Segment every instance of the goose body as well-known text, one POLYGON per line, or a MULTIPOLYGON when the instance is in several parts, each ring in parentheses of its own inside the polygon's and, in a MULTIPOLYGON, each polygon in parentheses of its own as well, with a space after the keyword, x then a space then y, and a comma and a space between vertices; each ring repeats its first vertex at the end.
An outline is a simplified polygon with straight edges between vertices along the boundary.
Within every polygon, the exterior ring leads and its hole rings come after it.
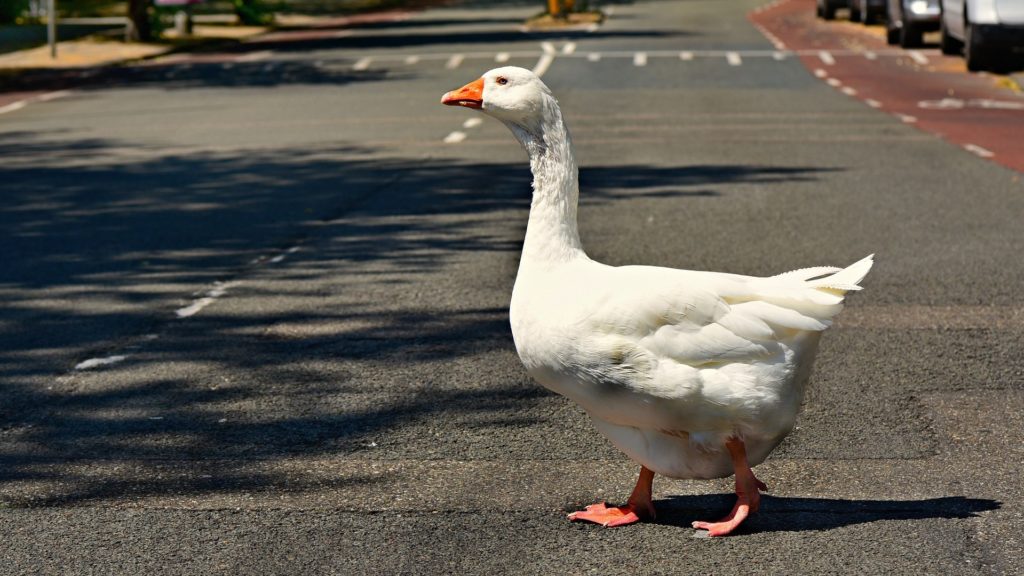
POLYGON ((572 143, 554 96, 531 71, 508 66, 487 72, 482 78, 444 96, 442 102, 481 110, 505 123, 528 152, 534 177, 531 210, 510 308, 510 322, 518 354, 529 374, 543 386, 578 403, 588 413, 598 431, 641 466, 641 477, 627 506, 613 508, 598 504, 569 517, 613 526, 655 515, 649 494, 654 473, 676 478, 715 478, 736 474, 739 499, 731 515, 719 523, 695 522, 715 535, 729 534, 757 504, 762 483, 751 472, 794 427, 821 333, 841 310, 845 293, 856 289, 873 264, 870 256, 846 268, 815 267, 764 277, 641 266, 614 267, 592 261, 583 250, 577 230, 578 178, 572 143))

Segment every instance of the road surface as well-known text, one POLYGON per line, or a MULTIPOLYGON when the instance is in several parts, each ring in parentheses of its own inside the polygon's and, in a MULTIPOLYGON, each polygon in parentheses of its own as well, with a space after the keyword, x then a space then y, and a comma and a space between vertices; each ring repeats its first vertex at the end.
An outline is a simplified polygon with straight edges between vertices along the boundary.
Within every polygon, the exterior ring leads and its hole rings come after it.
POLYGON ((755 24, 757 0, 607 4, 610 19, 597 30, 536 35, 517 29, 537 6, 488 4, 392 15, 360 25, 280 33, 223 53, 185 55, 109 72, 0 114, 0 262, 0 391, 0 574, 310 574, 589 574, 780 573, 1019 574, 1024 405, 1023 186, 1018 173, 831 86, 797 53, 776 47, 755 24), (529 381, 517 361, 506 321, 529 201, 529 174, 524 154, 503 127, 466 110, 439 106, 440 95, 503 63, 542 69, 571 126, 582 166, 581 236, 592 257, 611 264, 648 264, 766 275, 812 265, 844 265, 876 252, 877 266, 823 342, 805 409, 793 434, 757 472, 772 490, 737 536, 699 539, 688 523, 725 514, 733 502, 731 481, 654 481, 658 521, 616 530, 568 523, 564 514, 599 499, 624 500, 637 469, 594 432, 581 410, 529 381))

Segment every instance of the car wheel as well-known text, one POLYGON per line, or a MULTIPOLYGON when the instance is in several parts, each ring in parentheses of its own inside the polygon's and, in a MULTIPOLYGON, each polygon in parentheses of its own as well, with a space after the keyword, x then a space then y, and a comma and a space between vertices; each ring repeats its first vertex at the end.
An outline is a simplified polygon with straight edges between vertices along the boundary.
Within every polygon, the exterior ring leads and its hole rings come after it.
POLYGON ((988 55, 986 51, 986 47, 983 45, 974 25, 969 22, 965 24, 964 36, 965 34, 964 51, 964 56, 968 70, 973 71, 981 71, 989 68, 988 55))
POLYGON ((900 28, 895 28, 891 20, 886 23, 886 40, 889 45, 895 45, 899 44, 900 40, 900 28))
POLYGON ((960 55, 963 49, 963 44, 958 40, 949 34, 944 18, 940 18, 940 49, 943 54, 948 55, 960 55))
POLYGON ((911 48, 920 47, 923 42, 923 31, 917 27, 905 21, 900 29, 899 43, 902 48, 911 48))
POLYGON ((870 9, 870 7, 865 4, 862 9, 862 18, 861 20, 864 25, 871 25, 876 23, 879 19, 879 14, 875 11, 870 9))
POLYGON ((830 0, 823 0, 822 11, 822 15, 821 15, 824 20, 830 21, 835 19, 836 7, 832 4, 830 0))

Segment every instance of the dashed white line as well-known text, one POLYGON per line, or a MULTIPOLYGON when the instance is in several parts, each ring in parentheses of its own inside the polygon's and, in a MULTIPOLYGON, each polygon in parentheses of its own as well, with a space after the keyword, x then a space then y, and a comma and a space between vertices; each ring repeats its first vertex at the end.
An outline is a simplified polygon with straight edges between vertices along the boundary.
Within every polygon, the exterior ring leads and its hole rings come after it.
POLYGON ((372 58, 368 57, 364 57, 356 62, 353 66, 353 70, 358 71, 363 71, 367 70, 372 62, 372 58))
POLYGON ((453 131, 444 138, 443 142, 447 144, 453 144, 462 142, 466 138, 467 134, 461 131, 453 131))
POLYGON ((781 61, 785 59, 787 57, 785 53, 781 51, 777 51, 773 53, 773 59, 777 61, 781 61))
POLYGON ((550 54, 552 55, 556 53, 553 43, 545 41, 540 43, 541 48, 544 54, 550 54))
POLYGON ((508 62, 510 58, 510 54, 506 52, 500 52, 495 55, 495 61, 499 63, 503 63, 508 62))
POLYGON ((404 59, 404 63, 407 65, 413 65, 417 64, 420 60, 420 57, 417 55, 410 55, 404 59))
POLYGON ((983 158, 990 158, 995 155, 993 152, 982 147, 974 144, 969 143, 964 145, 965 149, 983 158))
POLYGON ((587 60, 591 62, 597 62, 601 60, 601 54, 598 52, 592 52, 588 54, 587 55, 587 60))
POLYGON ((837 87, 841 86, 842 82, 837 79, 833 78, 828 78, 826 81, 827 84, 833 87, 837 87))
POLYGON ((833 56, 830 52, 826 51, 819 51, 818 54, 819 59, 825 64, 830 66, 835 64, 835 60, 833 56))
POLYGON ((554 55, 550 53, 543 53, 532 71, 539 77, 544 75, 554 60, 554 55))
POLYGON ((728 52, 726 55, 726 59, 730 66, 739 66, 742 64, 742 60, 740 56, 737 52, 728 52))
POLYGON ((904 114, 899 114, 897 115, 903 123, 913 123, 917 122, 917 118, 913 116, 904 114))
POLYGON ((877 55, 875 52, 871 51, 865 51, 864 53, 864 57, 869 60, 875 60, 877 59, 877 55))
POLYGON ((103 366, 106 366, 124 361, 128 357, 125 355, 113 355, 108 357, 98 358, 91 358, 78 363, 74 366, 74 370, 87 370, 103 366))
POLYGON ((854 88, 846 86, 848 87, 842 87, 841 91, 845 94, 849 96, 854 96, 857 92, 854 88))
POLYGON ((928 58, 920 52, 915 50, 912 50, 907 52, 910 58, 920 65, 927 65, 929 62, 928 58))
POLYGON ((814 75, 819 78, 824 78, 828 76, 827 72, 823 69, 815 69, 814 71, 814 75))
POLYGON ((186 318, 195 315, 203 309, 211 304, 218 298, 226 294, 228 288, 235 286, 238 282, 219 282, 214 284, 214 288, 206 292, 204 296, 193 300, 191 304, 175 311, 175 315, 179 318, 186 318))
POLYGON ((684 52, 680 52, 679 56, 680 60, 686 61, 690 61, 694 59, 694 55, 692 52, 688 51, 682 51, 684 52))
POLYGON ((638 67, 646 66, 647 62, 647 54, 644 52, 636 52, 633 57, 633 64, 638 67))
POLYGON ((879 108, 883 105, 879 101, 872 99, 866 99, 865 102, 867 105, 873 108, 879 108))
POLYGON ((447 61, 445 65, 446 69, 454 69, 460 66, 464 59, 464 54, 453 54, 447 61))
POLYGON ((575 42, 567 42, 562 49, 562 54, 569 55, 575 52, 577 46, 575 42))
POLYGON ((482 124, 483 122, 481 118, 477 117, 473 117, 468 119, 463 123, 463 127, 468 129, 473 128, 482 124))

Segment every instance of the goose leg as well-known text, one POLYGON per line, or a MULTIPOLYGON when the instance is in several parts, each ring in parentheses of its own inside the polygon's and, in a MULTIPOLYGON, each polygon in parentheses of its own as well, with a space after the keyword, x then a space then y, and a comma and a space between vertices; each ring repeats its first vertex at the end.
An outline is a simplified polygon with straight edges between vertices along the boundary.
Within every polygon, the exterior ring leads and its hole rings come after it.
POLYGON ((642 466, 640 473, 635 487, 626 505, 617 507, 609 507, 603 502, 587 506, 585 510, 572 513, 568 515, 569 520, 574 521, 578 520, 592 522, 608 527, 620 526, 634 523, 643 520, 653 520, 655 516, 655 511, 652 501, 652 487, 654 472, 642 466))
POLYGON ((713 522, 696 521, 691 524, 694 528, 707 530, 710 537, 728 535, 745 520, 749 514, 758 510, 761 490, 767 491, 767 486, 755 477, 747 462, 744 443, 740 439, 732 438, 726 442, 726 446, 730 453, 734 466, 737 501, 732 510, 727 516, 718 522, 713 522))

